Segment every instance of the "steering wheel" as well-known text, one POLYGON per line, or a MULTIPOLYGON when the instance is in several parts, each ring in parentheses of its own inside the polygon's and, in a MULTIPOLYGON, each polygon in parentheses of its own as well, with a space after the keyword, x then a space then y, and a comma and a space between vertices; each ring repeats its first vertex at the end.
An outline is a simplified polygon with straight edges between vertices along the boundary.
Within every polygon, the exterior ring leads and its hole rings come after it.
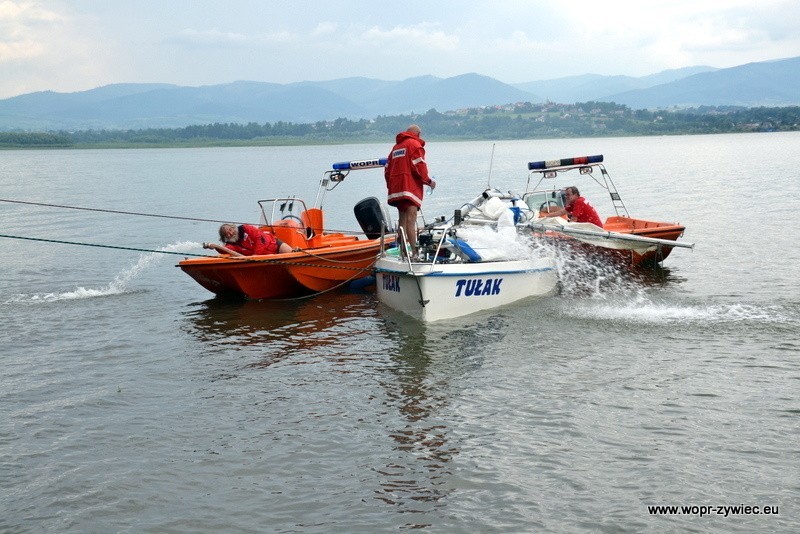
POLYGON ((543 213, 546 209, 546 213, 550 213, 550 206, 551 204, 557 209, 561 208, 560 207, 557 202, 550 200, 543 202, 540 206, 539 211, 543 213))
POLYGON ((286 215, 282 217, 281 220, 294 220, 298 221, 302 226, 303 224, 303 222, 301 218, 297 216, 293 215, 286 215))

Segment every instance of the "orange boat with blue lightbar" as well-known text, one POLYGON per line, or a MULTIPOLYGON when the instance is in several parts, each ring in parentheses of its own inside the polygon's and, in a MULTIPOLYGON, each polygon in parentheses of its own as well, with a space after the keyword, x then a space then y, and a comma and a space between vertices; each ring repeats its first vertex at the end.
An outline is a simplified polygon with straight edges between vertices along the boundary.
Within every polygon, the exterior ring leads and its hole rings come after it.
POLYGON ((387 228, 387 220, 378 200, 374 197, 363 199, 354 206, 354 214, 364 234, 325 231, 322 205, 325 195, 343 182, 351 170, 381 167, 387 162, 383 159, 335 163, 332 170, 324 172, 313 207, 308 207, 303 200, 293 197, 258 200, 262 221, 259 227, 292 247, 293 252, 242 257, 225 255, 191 258, 179 262, 178 266, 202 286, 216 295, 245 297, 251 299, 280 299, 300 297, 332 290, 349 282, 371 275, 373 265, 382 250, 394 243, 395 237, 387 228))
POLYGON ((560 243, 567 243, 594 254, 598 254, 632 266, 656 265, 666 259, 675 247, 693 248, 693 244, 678 242, 686 227, 676 222, 655 221, 631 217, 616 187, 603 163, 603 154, 555 160, 528 162, 528 168, 531 173, 522 199, 535 217, 528 225, 536 232, 543 232, 545 236, 556 236, 560 243), (591 182, 603 189, 609 196, 616 215, 607 217, 601 228, 588 223, 572 223, 561 217, 549 217, 547 212, 566 207, 564 185, 558 186, 555 182, 564 175, 574 170, 584 181, 579 185, 582 192, 584 183, 591 182), (538 177, 538 181, 533 187, 529 187, 533 177, 538 177), (553 185, 541 187, 546 180, 553 180, 553 185), (594 175, 599 171, 600 177, 594 175))
POLYGON ((666 222, 631 217, 604 165, 602 155, 588 156, 527 163, 530 174, 523 194, 505 193, 496 189, 488 189, 479 197, 456 211, 457 223, 493 224, 507 211, 513 212, 513 223, 519 231, 530 232, 556 246, 576 250, 594 260, 608 260, 634 267, 658 264, 668 257, 674 248, 694 248, 693 244, 678 242, 686 227, 676 222, 666 222), (563 217, 550 215, 551 211, 561 213, 566 206, 565 188, 575 185, 582 192, 587 181, 599 187, 609 195, 615 214, 605 219, 601 226, 584 222, 572 222, 563 217), (569 177, 570 183, 559 182, 559 178, 575 170, 583 182, 569 177), (531 188, 532 178, 538 179, 531 188), (546 180, 553 183, 542 186, 546 180))

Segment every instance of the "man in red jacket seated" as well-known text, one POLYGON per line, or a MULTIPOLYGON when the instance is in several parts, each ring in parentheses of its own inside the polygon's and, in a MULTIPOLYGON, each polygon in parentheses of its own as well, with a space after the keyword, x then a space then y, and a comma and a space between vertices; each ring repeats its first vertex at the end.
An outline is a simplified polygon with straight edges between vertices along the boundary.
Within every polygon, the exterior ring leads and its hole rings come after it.
POLYGON ((225 244, 223 246, 212 243, 203 243, 203 248, 215 250, 220 253, 229 254, 233 256, 244 256, 261 255, 292 252, 292 247, 284 243, 271 234, 263 231, 252 225, 246 225, 222 224, 219 229, 220 240, 225 244))
MULTIPOLYGON (((423 185, 429 185, 432 191, 436 186, 436 182, 428 175, 428 170, 425 158, 425 141, 420 137, 421 129, 416 125, 410 125, 406 131, 398 133, 396 137, 396 142, 388 157, 388 162, 385 168, 385 176, 388 192, 388 204, 397 208, 399 213, 399 224, 408 240, 412 250, 412 254, 416 254, 417 248, 417 213, 422 204, 423 196, 423 185)), ((400 250, 405 251, 404 247, 400 250)))
POLYGON ((546 214, 547 217, 557 217, 563 215, 567 215, 569 220, 573 222, 587 222, 602 228, 603 224, 595 208, 588 203, 584 197, 580 196, 578 189, 574 186, 566 187, 564 191, 566 202, 566 208, 559 208, 546 214))

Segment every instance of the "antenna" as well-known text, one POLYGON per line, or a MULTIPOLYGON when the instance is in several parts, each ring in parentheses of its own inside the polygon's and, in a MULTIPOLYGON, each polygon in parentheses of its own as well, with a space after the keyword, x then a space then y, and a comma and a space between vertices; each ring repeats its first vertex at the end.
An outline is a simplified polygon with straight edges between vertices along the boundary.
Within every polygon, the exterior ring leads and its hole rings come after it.
POLYGON ((493 159, 495 148, 496 143, 493 143, 492 148, 490 160, 489 173, 487 183, 487 189, 491 189, 491 183, 490 185, 492 173, 493 159))

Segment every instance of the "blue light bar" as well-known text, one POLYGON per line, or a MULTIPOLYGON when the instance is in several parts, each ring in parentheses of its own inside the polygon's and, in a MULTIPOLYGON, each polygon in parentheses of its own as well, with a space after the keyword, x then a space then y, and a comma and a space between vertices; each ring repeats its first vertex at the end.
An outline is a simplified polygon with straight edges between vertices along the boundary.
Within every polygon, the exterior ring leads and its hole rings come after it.
POLYGON ((595 156, 590 156, 570 158, 555 160, 550 160, 534 162, 528 162, 528 170, 539 170, 557 167, 576 165, 582 165, 594 163, 599 163, 603 162, 603 155, 593 155, 595 156))
POLYGON ((331 167, 335 170, 349 170, 384 167, 388 163, 388 158, 376 158, 378 159, 350 161, 334 163, 331 167))

